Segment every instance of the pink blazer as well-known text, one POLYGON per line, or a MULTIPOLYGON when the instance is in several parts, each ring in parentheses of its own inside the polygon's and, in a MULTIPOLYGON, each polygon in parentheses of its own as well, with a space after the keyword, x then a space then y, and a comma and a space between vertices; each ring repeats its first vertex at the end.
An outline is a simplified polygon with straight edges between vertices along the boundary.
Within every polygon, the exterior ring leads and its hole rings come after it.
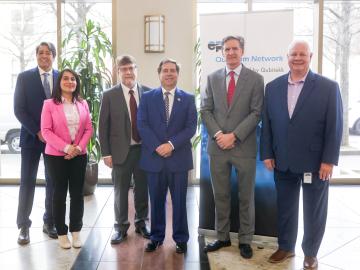
MULTIPOLYGON (((71 144, 71 139, 63 107, 63 104, 56 104, 52 99, 44 100, 41 116, 41 132, 46 142, 45 154, 59 156, 64 156, 67 154, 63 151, 66 145, 71 144)), ((82 150, 82 154, 86 154, 86 147, 93 133, 89 110, 86 100, 83 100, 76 102, 79 115, 79 127, 73 143, 79 146, 82 150)))

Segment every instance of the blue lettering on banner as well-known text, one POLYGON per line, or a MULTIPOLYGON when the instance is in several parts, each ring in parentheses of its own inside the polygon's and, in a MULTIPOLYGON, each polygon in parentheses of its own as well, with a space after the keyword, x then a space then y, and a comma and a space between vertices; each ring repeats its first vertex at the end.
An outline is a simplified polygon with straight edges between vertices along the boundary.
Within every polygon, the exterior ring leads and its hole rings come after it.
POLYGON ((215 60, 217 62, 225 62, 224 58, 222 57, 216 57, 215 60))
POLYGON ((251 56, 251 61, 256 62, 261 62, 259 61, 266 62, 281 62, 283 61, 283 57, 281 56, 251 56))

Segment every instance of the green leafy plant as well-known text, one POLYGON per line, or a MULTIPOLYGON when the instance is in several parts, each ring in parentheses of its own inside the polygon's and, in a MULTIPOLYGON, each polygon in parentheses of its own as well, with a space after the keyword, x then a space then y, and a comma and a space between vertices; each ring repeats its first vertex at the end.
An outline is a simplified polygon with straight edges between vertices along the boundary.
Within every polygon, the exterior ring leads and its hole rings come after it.
POLYGON ((94 131, 87 148, 90 161, 100 162, 100 145, 98 137, 98 123, 101 100, 103 90, 110 87, 112 83, 111 71, 107 68, 105 59, 113 58, 112 45, 110 40, 102 30, 99 24, 95 23, 91 20, 87 20, 83 28, 71 30, 62 42, 63 53, 61 62, 59 66, 60 69, 71 68, 79 74, 81 83, 81 95, 88 103, 94 131))
POLYGON ((199 110, 200 95, 201 85, 201 51, 200 47, 201 43, 200 44, 200 39, 198 39, 194 47, 194 52, 195 60, 194 58, 195 63, 194 67, 196 76, 197 76, 197 84, 195 90, 194 89, 195 100, 197 107, 198 114, 197 115, 197 131, 192 141, 192 146, 195 150, 196 149, 201 140, 201 133, 200 129, 201 125, 201 116, 199 110))

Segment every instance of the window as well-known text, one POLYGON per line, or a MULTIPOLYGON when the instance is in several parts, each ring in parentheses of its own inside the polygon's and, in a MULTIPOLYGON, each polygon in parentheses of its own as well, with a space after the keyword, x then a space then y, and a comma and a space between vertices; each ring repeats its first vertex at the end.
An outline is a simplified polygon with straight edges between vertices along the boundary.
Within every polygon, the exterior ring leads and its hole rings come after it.
MULTIPOLYGON (((20 150, 18 146, 20 125, 13 113, 13 97, 18 74, 23 71, 37 66, 35 54, 35 48, 42 41, 50 41, 56 45, 58 36, 57 27, 57 17, 62 13, 62 24, 61 33, 62 37, 66 36, 70 29, 75 29, 84 25, 86 19, 91 19, 100 25, 105 32, 111 37, 112 29, 112 0, 65 0, 23 1, 8 1, 0 0, 0 13, 2 24, 2 28, 0 34, 0 58, 1 60, 0 71, 2 75, 2 83, 0 86, 0 138, 1 142, 0 169, 0 178, 13 179, 18 179, 20 176, 20 150), (62 2, 62 10, 57 10, 57 2, 62 2)), ((44 175, 43 162, 40 162, 38 173, 38 178, 43 179, 44 175)), ((100 168, 99 177, 104 177, 100 168)), ((110 177, 110 173, 106 170, 106 177, 110 177)), ((111 71, 111 61, 109 58, 109 67, 111 71)), ((57 67, 56 60, 53 67, 57 67)))
POLYGON ((345 176, 360 176, 359 161, 359 155, 356 155, 356 150, 360 148, 360 78, 358 75, 360 67, 360 5, 359 1, 324 1, 324 37, 323 62, 323 74, 339 83, 342 96, 344 112, 344 119, 342 155, 340 157, 340 173, 345 176))
POLYGON ((307 40, 311 45, 313 41, 313 23, 314 19, 313 8, 313 1, 306 0, 304 1, 280 1, 282 0, 274 1, 269 1, 253 0, 253 10, 255 11, 292 9, 294 12, 294 38, 299 39, 303 39, 307 40))
POLYGON ((19 141, 19 131, 20 125, 13 113, 13 96, 15 88, 17 76, 20 72, 36 66, 35 47, 43 40, 52 42, 56 45, 56 0, 40 2, 38 1, 0 1, 0 15, 2 19, 2 27, 0 35, 0 58, 1 60, 0 71, 2 75, 2 83, 0 87, 0 139, 2 144, 1 149, 1 177, 10 178, 18 178, 20 174, 19 166, 20 162, 20 158, 18 145, 19 141))

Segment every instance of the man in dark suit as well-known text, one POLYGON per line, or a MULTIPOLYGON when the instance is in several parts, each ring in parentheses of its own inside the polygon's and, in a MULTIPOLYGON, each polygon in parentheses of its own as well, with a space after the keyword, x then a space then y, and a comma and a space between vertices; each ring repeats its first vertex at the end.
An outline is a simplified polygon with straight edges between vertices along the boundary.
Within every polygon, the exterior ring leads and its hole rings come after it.
POLYGON ((339 87, 337 83, 312 72, 309 67, 312 55, 308 44, 304 41, 295 41, 289 46, 288 61, 290 72, 278 78, 267 84, 265 92, 265 98, 262 123, 260 156, 267 168, 274 171, 274 176, 277 193, 278 227, 278 240, 279 248, 268 260, 273 263, 277 263, 294 256, 294 252, 298 228, 299 191, 302 186, 303 192, 304 232, 302 248, 305 255, 304 262, 304 269, 316 269, 318 264, 316 256, 322 240, 326 224, 328 201, 328 190, 333 168, 338 162, 343 123, 342 116, 342 104, 339 87))
POLYGON ((245 258, 251 258, 253 254, 251 244, 255 228, 254 196, 256 161, 256 128, 260 120, 263 101, 264 82, 262 76, 246 67, 240 62, 244 51, 244 39, 239 36, 226 36, 222 42, 222 51, 226 63, 225 67, 214 72, 208 76, 206 89, 201 101, 201 115, 209 135, 208 146, 207 150, 209 155, 211 178, 214 196, 216 217, 216 228, 218 240, 205 246, 204 252, 210 252, 231 245, 230 238, 231 185, 230 180, 232 167, 236 169, 239 199, 239 230, 238 234, 240 254, 245 258))
MULTIPOLYGON (((20 230, 18 242, 21 246, 30 242, 29 231, 31 224, 30 216, 33 204, 34 194, 37 174, 40 157, 43 152, 45 147, 45 143, 40 130, 40 121, 42 108, 44 100, 51 97, 52 90, 57 80, 58 72, 52 68, 53 62, 56 55, 56 50, 53 44, 49 42, 42 42, 36 48, 36 55, 38 67, 23 72, 18 75, 14 97, 14 112, 21 125, 20 143, 21 149, 21 174, 17 220, 17 225, 20 230)), ((45 170, 46 190, 43 232, 52 238, 57 238, 57 233, 54 225, 52 209, 53 185, 45 165, 45 170)))
POLYGON ((132 177, 134 180, 134 185, 133 190, 134 194, 135 216, 135 232, 142 235, 145 238, 149 238, 150 234, 145 222, 148 217, 148 189, 145 173, 139 168, 139 164, 141 149, 141 139, 137 127, 137 108, 143 94, 148 88, 137 83, 137 68, 135 60, 132 56, 125 55, 117 58, 117 67, 120 83, 104 93, 101 106, 99 122, 99 136, 102 156, 106 165, 112 169, 112 179, 114 186, 114 204, 115 222, 114 226, 115 232, 111 239, 111 244, 120 244, 127 236, 127 232, 130 225, 128 218, 128 194, 132 177))
POLYGON ((143 139, 140 166, 146 171, 149 189, 151 206, 151 239, 146 248, 146 252, 152 252, 162 245, 165 236, 166 218, 165 213, 167 190, 170 189, 173 211, 173 238, 176 243, 176 253, 186 253, 189 236, 187 220, 186 201, 188 178, 188 171, 193 168, 191 139, 195 133, 196 129, 197 117, 194 96, 176 87, 180 68, 176 61, 171 59, 165 59, 159 64, 158 71, 161 87, 144 94, 139 107, 138 118, 138 126, 141 137, 143 139))

